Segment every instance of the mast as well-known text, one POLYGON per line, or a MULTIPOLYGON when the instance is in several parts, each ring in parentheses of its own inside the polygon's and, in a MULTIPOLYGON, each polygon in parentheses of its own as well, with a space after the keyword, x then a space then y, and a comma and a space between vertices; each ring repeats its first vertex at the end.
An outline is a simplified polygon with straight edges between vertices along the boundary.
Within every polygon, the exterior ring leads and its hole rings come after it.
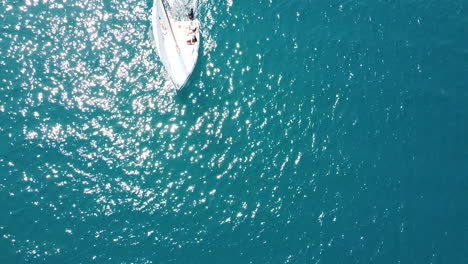
POLYGON ((171 33, 172 36, 176 45, 176 47, 179 54, 180 52, 180 50, 176 40, 175 35, 172 28, 171 22, 166 9, 164 5, 164 4, 163 0, 161 0, 161 4, 162 6, 168 21, 169 26, 171 33))

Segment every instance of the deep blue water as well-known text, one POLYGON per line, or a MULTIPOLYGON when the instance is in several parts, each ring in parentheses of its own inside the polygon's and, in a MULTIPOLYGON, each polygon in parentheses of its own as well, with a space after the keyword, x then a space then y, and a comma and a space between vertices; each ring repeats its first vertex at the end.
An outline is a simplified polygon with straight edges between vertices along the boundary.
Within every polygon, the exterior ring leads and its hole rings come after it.
MULTIPOLYGON (((203 36, 199 61, 187 86, 177 93, 170 84, 152 43, 150 18, 152 1, 0 0, 0 263, 468 263, 468 1, 414 1, 260 0, 194 1, 203 36)), ((186 1, 173 1, 175 14, 184 14, 186 1)))

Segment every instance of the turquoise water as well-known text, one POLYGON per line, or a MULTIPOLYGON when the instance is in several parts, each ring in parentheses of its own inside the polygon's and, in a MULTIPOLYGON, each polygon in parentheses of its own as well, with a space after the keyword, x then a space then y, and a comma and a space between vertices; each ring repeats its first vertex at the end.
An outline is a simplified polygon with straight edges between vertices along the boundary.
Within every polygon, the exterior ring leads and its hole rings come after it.
MULTIPOLYGON (((150 9, 153 1, 0 0, 0 263, 468 263, 468 124, 468 3, 464 1, 348 1, 324 0, 196 1, 196 13, 203 25, 200 58, 187 87, 175 93, 155 52, 151 38, 150 9)), ((184 13, 182 0, 174 12, 184 13)))

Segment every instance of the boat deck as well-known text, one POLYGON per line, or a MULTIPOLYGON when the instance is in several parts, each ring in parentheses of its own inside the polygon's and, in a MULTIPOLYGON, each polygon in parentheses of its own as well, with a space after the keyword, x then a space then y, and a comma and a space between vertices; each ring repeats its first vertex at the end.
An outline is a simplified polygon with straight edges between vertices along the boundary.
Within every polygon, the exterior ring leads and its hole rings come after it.
POLYGON ((184 59, 184 63, 187 69, 191 72, 196 62, 198 55, 199 43, 200 39, 199 28, 199 23, 197 19, 192 21, 178 21, 173 23, 173 29, 175 37, 181 53, 181 55, 184 59), (191 31, 190 29, 191 23, 194 23, 197 28, 197 30, 195 34, 197 38, 197 42, 192 43, 190 42, 191 36, 191 31))

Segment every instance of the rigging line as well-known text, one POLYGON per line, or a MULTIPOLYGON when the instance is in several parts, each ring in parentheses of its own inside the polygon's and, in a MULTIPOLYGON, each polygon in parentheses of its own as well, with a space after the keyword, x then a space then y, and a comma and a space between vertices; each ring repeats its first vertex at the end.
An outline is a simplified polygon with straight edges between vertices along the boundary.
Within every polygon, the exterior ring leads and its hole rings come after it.
POLYGON ((162 6, 168 21, 169 27, 171 31, 172 34, 171 34, 174 40, 175 44, 176 44, 177 52, 180 53, 180 49, 177 43, 177 39, 176 41, 175 35, 172 28, 171 22, 166 9, 164 5, 163 0, 161 0, 161 4, 162 6))

